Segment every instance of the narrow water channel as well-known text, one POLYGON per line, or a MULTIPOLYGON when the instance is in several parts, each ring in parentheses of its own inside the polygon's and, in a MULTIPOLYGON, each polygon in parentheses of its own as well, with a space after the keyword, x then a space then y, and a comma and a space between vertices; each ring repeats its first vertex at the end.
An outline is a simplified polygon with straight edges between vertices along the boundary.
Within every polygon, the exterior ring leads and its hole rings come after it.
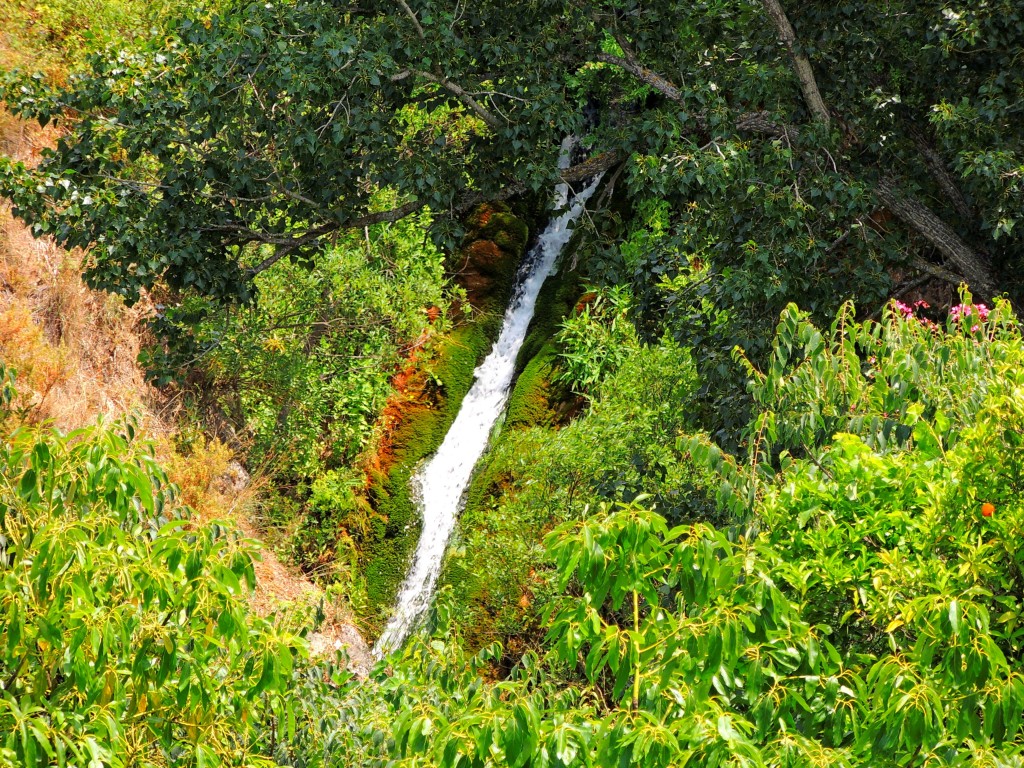
MULTIPOLYGON (((414 495, 419 501, 423 522, 421 535, 412 565, 400 590, 394 613, 373 650, 378 657, 400 646, 429 606, 434 591, 447 545, 455 526, 465 492, 475 466, 486 449, 490 433, 508 398, 518 354, 526 336, 540 290, 572 233, 571 225, 583 212, 599 181, 599 177, 570 201, 568 185, 560 184, 555 189, 555 208, 563 212, 550 221, 520 266, 514 291, 498 338, 491 351, 475 372, 475 378, 450 429, 437 452, 413 477, 414 495)), ((560 169, 568 167, 571 143, 568 139, 563 143, 560 169)))

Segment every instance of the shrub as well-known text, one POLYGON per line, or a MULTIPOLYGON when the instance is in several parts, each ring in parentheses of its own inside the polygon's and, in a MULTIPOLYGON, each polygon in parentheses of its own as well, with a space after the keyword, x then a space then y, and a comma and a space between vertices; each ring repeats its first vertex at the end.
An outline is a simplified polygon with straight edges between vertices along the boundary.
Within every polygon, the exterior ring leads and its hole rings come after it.
POLYGON ((557 378, 567 383, 580 394, 592 394, 603 379, 615 371, 638 345, 635 329, 627 317, 631 300, 628 289, 616 286, 594 295, 591 300, 581 303, 573 314, 566 318, 556 338, 563 348, 561 359, 563 370, 557 378))
POLYGON ((112 428, 100 425, 65 435, 53 430, 21 427, 8 434, 0 450, 0 621, 5 629, 0 647, 0 766, 75 765, 260 765, 272 727, 261 731, 262 723, 288 710, 283 695, 305 644, 290 622, 258 619, 248 612, 245 597, 254 584, 252 545, 219 525, 193 525, 147 445, 135 439, 131 422, 112 428))

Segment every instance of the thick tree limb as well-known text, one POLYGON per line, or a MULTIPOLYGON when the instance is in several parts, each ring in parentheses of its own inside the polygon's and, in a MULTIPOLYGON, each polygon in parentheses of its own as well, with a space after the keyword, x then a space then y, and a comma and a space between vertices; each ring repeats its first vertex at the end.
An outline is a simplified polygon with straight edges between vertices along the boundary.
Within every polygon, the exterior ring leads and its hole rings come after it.
POLYGON ((882 176, 875 189, 878 199, 898 218, 933 244, 965 278, 972 291, 981 298, 989 300, 997 294, 996 283, 983 256, 972 248, 949 226, 917 199, 900 191, 896 182, 892 177, 882 176))
MULTIPOLYGON (((275 253, 245 272, 250 279, 263 272, 299 248, 313 245, 334 232, 350 229, 360 229, 377 224, 395 222, 421 210, 427 204, 423 201, 413 200, 395 208, 358 217, 342 222, 331 221, 297 235, 284 235, 260 232, 238 224, 219 225, 216 229, 237 233, 236 244, 257 243, 276 246, 275 253)), ((605 153, 560 172, 560 180, 571 185, 589 178, 618 164, 622 159, 615 153, 605 153)), ((475 192, 466 195, 452 207, 452 213, 461 214, 484 202, 501 201, 525 193, 529 188, 524 182, 504 186, 500 191, 488 194, 475 192)))
POLYGON ((761 111, 740 114, 735 123, 735 127, 738 131, 762 135, 777 138, 787 138, 791 143, 796 141, 800 135, 800 131, 796 127, 776 122, 769 113, 761 111))
POLYGON ((918 128, 911 126, 910 134, 929 172, 940 188, 951 205, 966 223, 974 221, 976 217, 972 209, 949 170, 944 159, 918 128))
POLYGON ((657 73, 644 66, 634 58, 621 57, 612 54, 598 53, 595 57, 597 61, 612 64, 628 72, 642 82, 652 87, 676 103, 683 103, 683 98, 679 89, 669 81, 657 73))
POLYGON ((962 284, 969 282, 964 277, 949 270, 939 265, 933 264, 922 257, 915 257, 912 261, 913 267, 925 273, 928 275, 942 280, 958 287, 962 284))
POLYGON ((410 18, 417 31, 418 36, 422 39, 425 39, 425 33, 423 28, 414 12, 411 9, 405 0, 398 0, 399 5, 403 8, 405 12, 410 18))
POLYGON ((798 50, 796 34, 783 8, 778 0, 762 0, 762 4, 775 25, 780 39, 786 46, 793 64, 805 102, 815 119, 826 124, 830 124, 830 115, 817 84, 811 64, 808 58, 798 50))

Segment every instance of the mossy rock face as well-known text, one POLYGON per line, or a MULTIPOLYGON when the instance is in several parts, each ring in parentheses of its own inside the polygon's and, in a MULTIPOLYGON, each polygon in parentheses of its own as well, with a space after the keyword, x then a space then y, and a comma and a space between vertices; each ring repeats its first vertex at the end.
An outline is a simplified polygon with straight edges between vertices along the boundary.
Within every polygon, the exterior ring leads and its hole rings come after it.
POLYGON ((529 234, 527 224, 511 213, 503 212, 494 212, 480 232, 480 238, 487 240, 491 240, 508 254, 522 254, 525 250, 529 234))
POLYGON ((529 227, 503 204, 486 204, 478 207, 468 219, 468 234, 464 245, 454 257, 452 276, 466 291, 470 304, 478 311, 502 315, 509 299, 518 267, 522 260, 529 237, 529 227))
POLYGON ((480 262, 473 269, 478 274, 487 273, 489 288, 485 296, 475 297, 473 318, 450 333, 421 365, 418 374, 426 378, 424 401, 407 408, 400 422, 389 437, 394 459, 388 469, 374 477, 366 494, 379 522, 362 553, 361 566, 367 582, 368 606, 359 617, 370 636, 378 635, 391 611, 418 541, 422 523, 410 482, 418 464, 436 451, 455 418, 472 383, 474 371, 489 351, 499 331, 505 307, 511 296, 514 277, 526 243, 525 226, 505 210, 492 209, 475 212, 477 220, 469 222, 478 237, 464 247, 457 258, 465 264, 467 255, 476 255, 480 262), (483 227, 510 246, 523 243, 516 253, 490 239, 479 237, 483 227))
POLYGON ((505 262, 509 257, 494 240, 482 239, 473 242, 464 249, 469 265, 486 275, 492 276, 499 275, 505 270, 505 262))
MULTIPOLYGON (((554 340, 562 321, 573 309, 583 290, 579 273, 568 269, 579 238, 574 238, 563 253, 560 270, 546 280, 538 299, 536 311, 517 361, 518 375, 509 398, 505 416, 491 449, 476 470, 467 493, 465 507, 456 532, 456 541, 478 530, 518 547, 534 535, 519 521, 500 511, 510 478, 495 457, 514 433, 533 427, 555 429, 565 424, 579 400, 564 384, 551 380, 557 369, 559 351, 554 340)), ((514 637, 505 635, 505 629, 533 620, 530 605, 535 586, 517 558, 509 551, 502 585, 472 566, 472 558, 447 557, 440 579, 441 584, 451 587, 460 607, 459 632, 467 646, 475 649, 495 641, 507 642, 514 637)))
POLYGON ((550 382, 557 362, 557 352, 553 345, 545 345, 540 354, 529 360, 517 380, 509 399, 503 429, 523 428, 530 426, 553 426, 557 414, 551 406, 552 390, 558 387, 550 382))

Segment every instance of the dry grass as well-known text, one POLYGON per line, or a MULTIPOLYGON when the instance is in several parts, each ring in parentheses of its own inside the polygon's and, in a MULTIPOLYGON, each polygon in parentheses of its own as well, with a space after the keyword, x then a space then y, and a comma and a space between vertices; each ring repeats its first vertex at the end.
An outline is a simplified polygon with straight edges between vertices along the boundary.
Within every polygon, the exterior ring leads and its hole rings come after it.
MULTIPOLYGON (((128 310, 114 298, 88 290, 81 280, 81 253, 62 251, 49 240, 33 238, 28 228, 12 217, 8 205, 0 202, 0 356, 17 371, 22 404, 30 406, 27 416, 32 421, 47 420, 68 431, 101 417, 116 418, 134 411, 145 411, 146 403, 154 399, 136 362, 140 344, 139 325, 144 309, 128 310)), ((39 161, 43 149, 54 144, 58 134, 54 128, 42 129, 0 110, 0 152, 31 166, 39 161)))

